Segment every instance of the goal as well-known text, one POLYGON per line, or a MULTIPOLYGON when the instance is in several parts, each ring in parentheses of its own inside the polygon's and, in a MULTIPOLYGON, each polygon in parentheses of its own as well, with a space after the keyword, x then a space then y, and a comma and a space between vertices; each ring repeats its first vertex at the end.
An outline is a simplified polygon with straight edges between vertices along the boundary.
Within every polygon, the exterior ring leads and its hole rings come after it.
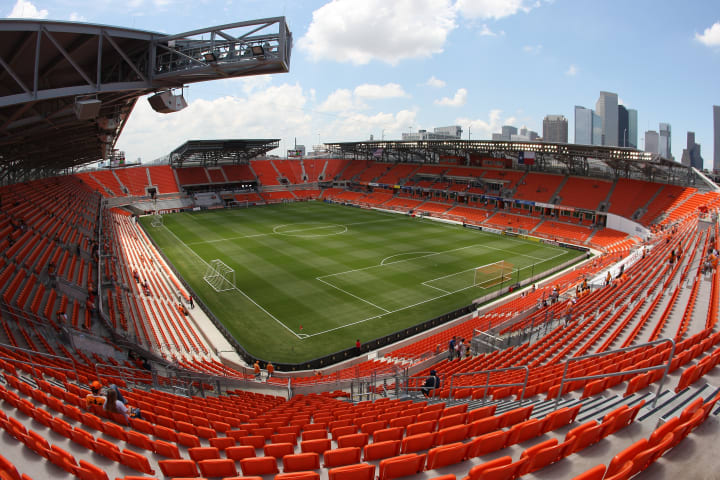
POLYGON ((219 259, 215 259, 210 262, 203 278, 215 291, 220 292, 235 289, 235 271, 219 259))
POLYGON ((513 279, 514 265, 501 259, 501 261, 477 267, 474 272, 474 281, 473 285, 483 288, 491 288, 513 279))
POLYGON ((152 227, 157 228, 162 227, 163 225, 163 216, 161 215, 156 211, 155 211, 152 216, 151 225, 152 227))

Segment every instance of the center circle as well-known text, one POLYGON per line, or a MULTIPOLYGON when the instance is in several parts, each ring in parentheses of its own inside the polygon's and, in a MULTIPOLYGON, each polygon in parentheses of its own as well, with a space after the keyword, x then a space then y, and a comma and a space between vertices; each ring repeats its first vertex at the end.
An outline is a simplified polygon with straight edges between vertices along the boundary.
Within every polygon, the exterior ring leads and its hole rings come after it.
POLYGON ((273 228, 273 233, 281 235, 303 238, 310 238, 337 235, 345 233, 348 229, 345 225, 314 222, 307 222, 305 223, 298 223, 278 225, 273 228))

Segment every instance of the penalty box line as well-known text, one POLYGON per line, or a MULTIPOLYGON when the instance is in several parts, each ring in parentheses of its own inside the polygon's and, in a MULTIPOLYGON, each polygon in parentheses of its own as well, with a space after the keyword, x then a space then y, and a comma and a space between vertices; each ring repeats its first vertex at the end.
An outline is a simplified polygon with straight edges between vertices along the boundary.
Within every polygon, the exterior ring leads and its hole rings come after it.
MULTIPOLYGON (((304 338, 299 335, 273 315, 260 305, 243 291, 237 287, 238 286, 233 285, 233 289, 240 293, 243 296, 252 303, 269 317, 281 325, 298 339, 304 338)), ((163 226, 178 242, 184 246, 198 258, 202 262, 207 266, 210 265, 202 257, 189 246, 182 241, 177 235, 165 226, 163 226)))
MULTIPOLYGON (((441 295, 424 300, 420 302, 383 313, 345 324, 329 329, 311 334, 307 334, 307 338, 308 338, 336 331, 344 328, 360 324, 372 320, 379 319, 385 316, 415 307, 457 293, 473 288, 479 288, 483 290, 488 290, 484 287, 479 287, 476 285, 470 285, 470 286, 447 292, 441 295)), ((566 254, 568 251, 563 251, 549 258, 543 259, 541 263, 552 260, 566 254)), ((529 265, 518 269, 523 270, 534 267, 533 265, 529 265)), ((443 291, 443 290, 436 287, 430 287, 433 288, 443 291)), ((363 269, 350 270, 352 271, 363 270, 363 269)), ((321 277, 316 278, 321 281, 321 277)), ((535 258, 528 255, 524 255, 533 258, 535 258)))

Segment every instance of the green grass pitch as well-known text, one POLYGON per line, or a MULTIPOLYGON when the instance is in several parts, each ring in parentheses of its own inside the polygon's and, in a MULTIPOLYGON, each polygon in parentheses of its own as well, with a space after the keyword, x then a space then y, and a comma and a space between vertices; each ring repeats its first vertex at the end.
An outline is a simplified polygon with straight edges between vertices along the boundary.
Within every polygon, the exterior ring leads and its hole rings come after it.
POLYGON ((151 227, 151 217, 141 218, 144 227, 202 300, 250 353, 260 358, 277 362, 299 363, 354 346, 355 340, 368 341, 443 314, 465 305, 499 287, 498 282, 475 274, 478 267, 504 261, 514 266, 513 282, 580 256, 581 252, 406 216, 318 202, 303 202, 260 207, 173 214, 166 215, 162 227, 151 227), (235 270, 236 288, 218 293, 203 279, 208 263, 217 258, 235 270))

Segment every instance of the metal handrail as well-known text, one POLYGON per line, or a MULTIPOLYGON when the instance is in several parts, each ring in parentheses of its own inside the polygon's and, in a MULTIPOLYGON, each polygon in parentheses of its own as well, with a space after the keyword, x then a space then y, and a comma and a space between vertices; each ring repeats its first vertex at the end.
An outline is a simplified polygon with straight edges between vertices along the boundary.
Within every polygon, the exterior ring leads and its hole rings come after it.
POLYGON ((483 374, 487 375, 486 382, 484 386, 483 404, 485 403, 489 387, 501 387, 522 386, 522 391, 519 400, 521 406, 523 402, 529 375, 529 368, 526 366, 518 366, 514 367, 510 367, 472 372, 466 372, 453 374, 450 379, 450 385, 449 398, 453 399, 453 389, 479 388, 483 385, 465 386, 453 386, 454 378, 457 377, 471 375, 479 375, 483 374), (525 370, 525 377, 522 383, 494 384, 490 384, 490 376, 492 373, 496 373, 508 371, 512 371, 515 370, 525 370))
POLYGON ((555 409, 558 408, 564 385, 567 382, 579 380, 591 380, 609 377, 639 373, 643 373, 664 368, 663 376, 659 383, 657 391, 652 403, 652 408, 654 408, 658 397, 666 379, 674 354, 676 344, 674 340, 669 338, 664 338, 653 341, 633 346, 576 357, 571 357, 566 360, 560 387, 555 402, 555 409), (633 350, 644 347, 657 345, 668 342, 671 344, 671 350, 666 364, 664 364, 619 372, 611 372, 594 375, 578 377, 570 377, 566 378, 567 371, 571 362, 618 353, 620 352, 633 350))

